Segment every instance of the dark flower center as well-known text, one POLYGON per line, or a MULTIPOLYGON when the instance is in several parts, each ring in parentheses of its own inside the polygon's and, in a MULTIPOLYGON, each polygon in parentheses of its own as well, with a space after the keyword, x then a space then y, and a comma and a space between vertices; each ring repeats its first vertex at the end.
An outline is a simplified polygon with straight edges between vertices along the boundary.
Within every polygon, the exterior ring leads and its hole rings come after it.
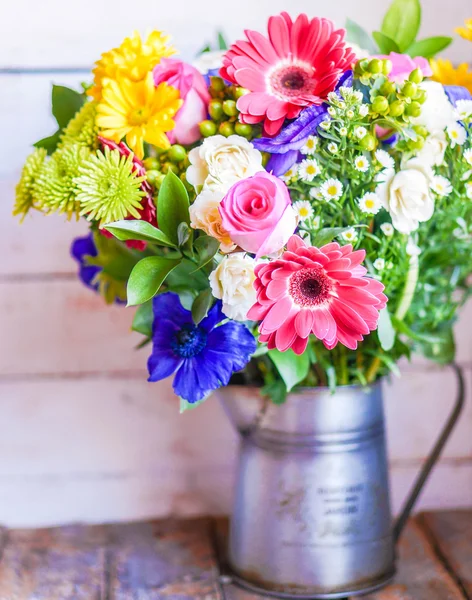
POLYGON ((288 73, 281 78, 281 85, 286 88, 292 90, 297 90, 302 89, 305 83, 305 79, 304 75, 300 72, 288 73))
POLYGON ((272 93, 280 99, 286 101, 308 95, 314 95, 317 82, 314 76, 314 71, 311 65, 301 62, 278 65, 273 71, 269 73, 267 83, 272 93))
POLYGON ((301 306, 319 306, 328 300, 332 289, 332 281, 326 273, 321 267, 314 267, 304 269, 294 272, 290 279, 289 292, 295 303, 301 306))
POLYGON ((191 358, 197 355, 205 348, 207 341, 207 332, 203 329, 197 326, 188 324, 190 325, 184 325, 181 330, 176 333, 171 343, 171 347, 175 354, 183 358, 191 358))

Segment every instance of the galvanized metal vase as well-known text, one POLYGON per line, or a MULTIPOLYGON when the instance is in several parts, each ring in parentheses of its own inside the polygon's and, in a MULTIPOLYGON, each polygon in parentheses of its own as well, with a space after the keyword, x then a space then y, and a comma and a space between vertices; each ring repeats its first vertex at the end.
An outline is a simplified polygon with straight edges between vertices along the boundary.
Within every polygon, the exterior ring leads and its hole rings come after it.
POLYGON ((377 384, 368 388, 341 386, 333 396, 326 388, 305 389, 289 395, 285 404, 277 406, 261 398, 256 388, 230 386, 217 392, 227 413, 241 435, 241 448, 229 545, 229 559, 232 570, 246 585, 258 591, 271 592, 280 597, 315 598, 339 598, 368 592, 387 583, 394 575, 394 546, 391 515, 381 386, 377 384))

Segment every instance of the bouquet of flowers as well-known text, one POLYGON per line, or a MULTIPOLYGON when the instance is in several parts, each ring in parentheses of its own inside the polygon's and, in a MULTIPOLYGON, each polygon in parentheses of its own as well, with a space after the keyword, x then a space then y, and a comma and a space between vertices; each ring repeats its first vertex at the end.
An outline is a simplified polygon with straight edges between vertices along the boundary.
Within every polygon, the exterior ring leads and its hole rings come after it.
MULTIPOLYGON (((452 41, 444 36, 416 41, 421 18, 418 0, 394 0, 380 29, 371 36, 350 20, 346 32, 325 18, 281 14, 269 19, 266 32, 249 31, 228 49, 220 35, 220 51, 206 50, 193 66, 177 58, 167 36, 156 30, 144 40, 136 33, 96 62, 92 84, 84 84, 82 93, 58 86, 53 87, 52 106, 59 130, 39 143, 27 159, 17 190, 14 213, 23 217, 31 210, 63 213, 68 219, 84 217, 90 222, 90 234, 73 242, 71 251, 84 284, 102 295, 105 301, 137 306, 133 326, 151 345, 148 367, 150 382, 174 375, 174 389, 184 409, 203 401, 213 390, 234 382, 261 386, 261 393, 280 403, 294 386, 367 385, 397 368, 397 362, 416 348, 437 361, 450 362, 454 353, 452 326, 458 309, 470 294, 467 280, 472 270, 471 236, 472 192, 472 74, 432 58, 452 41)), ((472 40, 472 21, 459 33, 472 40)))

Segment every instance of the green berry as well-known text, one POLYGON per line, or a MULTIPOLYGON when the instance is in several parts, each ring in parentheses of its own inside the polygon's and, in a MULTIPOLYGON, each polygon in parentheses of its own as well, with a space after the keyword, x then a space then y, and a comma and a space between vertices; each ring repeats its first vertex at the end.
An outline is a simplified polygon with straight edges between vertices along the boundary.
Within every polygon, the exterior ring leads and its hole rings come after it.
POLYGON ((426 137, 428 136, 428 132, 427 128, 421 125, 415 125, 414 124, 413 129, 418 135, 422 137, 426 137))
POLYGON ((402 93, 405 97, 409 98, 413 98, 417 93, 418 89, 416 84, 410 81, 406 81, 408 82, 405 82, 402 88, 402 93))
POLYGON ((385 59, 383 60, 383 64, 382 73, 386 76, 388 76, 391 71, 392 71, 393 67, 392 61, 389 59, 385 59))
POLYGON ((225 100, 223 103, 222 107, 223 111, 227 116, 232 117, 236 116, 238 113, 238 111, 236 107, 236 102, 233 100, 225 100))
POLYGON ((358 66, 360 71, 363 72, 367 71, 369 66, 369 60, 365 58, 366 59, 362 59, 355 65, 358 66))
POLYGON ((176 165, 170 162, 166 162, 162 165, 161 169, 164 174, 166 174, 170 171, 174 172, 172 173, 177 173, 178 171, 176 165))
POLYGON ((200 131, 203 137, 209 137, 215 135, 217 131, 217 127, 215 123, 214 122, 209 120, 205 120, 199 124, 200 131))
POLYGON ((376 139, 373 135, 369 134, 367 134, 359 141, 359 145, 364 149, 368 151, 371 151, 375 149, 376 145, 376 139))
POLYGON ((210 88, 216 92, 220 92, 224 90, 226 86, 222 78, 217 76, 211 76, 210 79, 210 88))
POLYGON ((148 182, 152 185, 155 186, 158 178, 161 174, 158 170, 153 169, 146 171, 146 177, 148 182))
POLYGON ((236 100, 245 95, 249 93, 249 90, 245 88, 241 87, 235 87, 234 90, 234 96, 236 100))
POLYGON ((414 98, 414 100, 422 104, 426 101, 427 97, 427 93, 426 90, 422 89, 419 89, 418 92, 414 98))
POLYGON ((179 163, 186 159, 187 153, 184 147, 180 145, 176 144, 169 149, 168 154, 169 159, 174 163, 179 163))
POLYGON ((210 101, 208 108, 209 112, 211 118, 215 120, 219 120, 222 118, 223 114, 223 106, 222 102, 216 99, 210 101))
POLYGON ((371 107, 373 112, 382 114, 387 112, 389 108, 389 104, 387 99, 383 96, 377 96, 373 101, 371 107))
POLYGON ((389 96, 391 94, 395 93, 396 89, 395 83, 391 81, 387 80, 382 85, 379 90, 381 94, 385 96, 389 96))
POLYGON ((404 111, 405 107, 405 105, 403 101, 399 100, 394 100, 390 105, 390 110, 389 112, 390 116, 394 117, 398 117, 402 115, 404 111))
POLYGON ((232 123, 228 122, 224 122, 220 124, 219 129, 219 133, 224 136, 227 137, 235 133, 234 125, 232 123))
POLYGON ((159 188, 162 184, 165 178, 165 175, 161 173, 156 179, 155 186, 155 187, 159 188))
POLYGON ((253 130, 251 125, 237 122, 235 125, 235 133, 239 135, 249 139, 252 135, 253 130))
POLYGON ((405 114, 410 117, 419 117, 421 113, 421 106, 418 102, 414 101, 412 102, 406 106, 405 110, 405 114))
POLYGON ((420 68, 416 68, 410 73, 409 78, 408 78, 410 82, 412 82, 416 84, 420 84, 423 80, 423 74, 421 69, 420 68))
POLYGON ((158 170, 160 166, 160 162, 154 157, 149 157, 143 160, 144 164, 144 165, 147 170, 158 170))
POLYGON ((368 71, 372 74, 377 74, 382 73, 383 65, 383 61, 379 59, 374 58, 369 62, 368 67, 368 71))
POLYGON ((416 140, 411 140, 409 143, 410 148, 414 149, 415 150, 420 150, 423 148, 425 141, 423 137, 419 136, 418 136, 416 140))

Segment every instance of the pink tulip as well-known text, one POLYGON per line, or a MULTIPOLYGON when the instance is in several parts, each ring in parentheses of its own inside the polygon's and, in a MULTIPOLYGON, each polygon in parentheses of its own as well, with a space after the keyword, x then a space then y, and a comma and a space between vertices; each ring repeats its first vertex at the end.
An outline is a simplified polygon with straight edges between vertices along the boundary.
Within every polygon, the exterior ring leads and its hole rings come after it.
POLYGON ((155 85, 165 82, 178 89, 184 102, 182 106, 175 116, 175 128, 167 134, 171 143, 192 144, 201 138, 199 123, 207 118, 208 103, 211 99, 203 76, 195 67, 177 59, 163 58, 153 71, 155 85))

